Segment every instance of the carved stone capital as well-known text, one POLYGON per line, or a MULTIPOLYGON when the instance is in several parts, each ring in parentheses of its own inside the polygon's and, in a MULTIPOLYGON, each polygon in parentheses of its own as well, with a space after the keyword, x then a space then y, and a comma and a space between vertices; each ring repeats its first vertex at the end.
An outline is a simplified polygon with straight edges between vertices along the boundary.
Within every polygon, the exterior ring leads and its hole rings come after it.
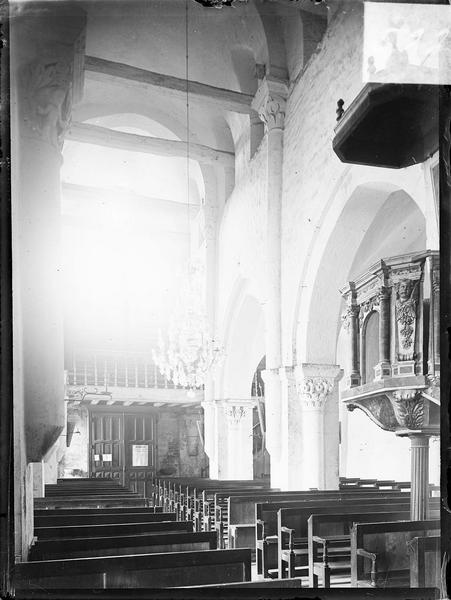
POLYGON ((241 405, 224 405, 224 412, 226 416, 227 420, 230 425, 236 425, 240 423, 247 415, 248 407, 241 405))
POLYGON ((253 102, 253 108, 258 112, 260 119, 264 122, 266 127, 269 131, 273 129, 283 129, 284 125, 286 106, 286 100, 288 92, 287 85, 283 82, 265 78, 258 89, 253 102))
POLYGON ((65 134, 70 124, 72 103, 81 100, 83 90, 86 23, 86 12, 77 7, 61 4, 55 7, 41 5, 37 8, 26 6, 14 30, 14 35, 20 40, 21 50, 12 63, 12 77, 18 93, 20 123, 22 136, 35 138, 47 143, 59 150, 61 149, 65 134))
POLYGON ((355 320, 358 318, 360 310, 359 306, 355 305, 349 305, 346 310, 344 314, 342 316, 343 325, 346 330, 349 330, 351 323, 353 319, 355 320))
POLYGON ((306 408, 323 408, 327 398, 333 389, 334 383, 329 379, 319 377, 315 378, 308 378, 301 382, 299 386, 299 392, 301 401, 306 408))
POLYGON ((73 76, 71 60, 65 57, 54 60, 41 58, 22 66, 20 73, 20 82, 23 93, 22 100, 22 122, 29 134, 50 144, 59 150, 61 149, 65 134, 70 124, 72 101, 72 80, 73 76))
POLYGON ((326 365, 306 364, 295 368, 296 375, 297 393, 300 401, 304 409, 322 409, 325 405, 327 399, 332 392, 338 379, 343 372, 336 365, 326 365))

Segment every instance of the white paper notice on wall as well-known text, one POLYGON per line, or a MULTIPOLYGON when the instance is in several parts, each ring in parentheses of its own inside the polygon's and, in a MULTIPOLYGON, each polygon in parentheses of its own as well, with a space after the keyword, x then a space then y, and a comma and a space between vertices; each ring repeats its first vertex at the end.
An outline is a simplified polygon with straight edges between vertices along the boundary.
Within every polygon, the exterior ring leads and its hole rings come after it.
POLYGON ((148 466, 148 445, 132 445, 132 467, 143 466, 148 466))
POLYGON ((94 461, 100 461, 100 456, 99 454, 95 454, 94 457, 94 461))
POLYGON ((391 3, 387 2, 364 2, 364 31, 363 82, 392 83, 437 84, 451 84, 451 6, 445 5, 391 3))
POLYGON ((102 457, 103 462, 112 462, 112 454, 103 454, 102 457))

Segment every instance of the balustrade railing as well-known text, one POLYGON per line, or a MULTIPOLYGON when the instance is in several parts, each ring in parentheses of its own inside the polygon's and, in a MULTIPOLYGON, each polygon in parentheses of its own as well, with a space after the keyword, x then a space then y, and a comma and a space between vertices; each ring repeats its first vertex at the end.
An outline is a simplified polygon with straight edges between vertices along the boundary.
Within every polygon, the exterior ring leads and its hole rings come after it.
POLYGON ((162 375, 150 355, 134 353, 116 353, 112 352, 107 354, 102 352, 75 352, 70 363, 67 367, 67 384, 72 385, 107 387, 120 387, 133 388, 174 389, 176 386, 162 375))

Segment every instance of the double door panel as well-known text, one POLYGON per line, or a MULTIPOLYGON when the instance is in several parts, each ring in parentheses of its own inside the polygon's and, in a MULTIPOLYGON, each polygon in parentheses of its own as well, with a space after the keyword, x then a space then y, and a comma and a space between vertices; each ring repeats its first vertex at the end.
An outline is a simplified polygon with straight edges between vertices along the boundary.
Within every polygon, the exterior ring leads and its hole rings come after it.
POLYGON ((152 479, 155 473, 156 422, 154 414, 128 413, 105 413, 91 411, 90 416, 90 473, 90 477, 112 479, 120 482, 133 491, 144 493, 146 497, 150 492, 152 479))

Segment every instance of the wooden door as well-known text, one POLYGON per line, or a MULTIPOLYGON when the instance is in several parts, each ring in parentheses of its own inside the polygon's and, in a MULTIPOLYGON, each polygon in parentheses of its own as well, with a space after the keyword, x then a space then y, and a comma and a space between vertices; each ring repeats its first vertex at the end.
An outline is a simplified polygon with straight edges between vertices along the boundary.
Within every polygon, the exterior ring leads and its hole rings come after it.
POLYGON ((90 467, 90 477, 103 478, 109 478, 124 483, 124 467, 125 463, 124 458, 123 414, 119 413, 90 413, 90 434, 91 446, 90 467))
POLYGON ((152 414, 125 414, 124 419, 125 459, 125 470, 126 486, 136 492, 142 493, 147 497, 151 494, 151 489, 152 479, 155 475, 156 453, 156 429, 155 416, 152 414))
POLYGON ((141 493, 150 498, 152 479, 155 475, 156 453, 156 419, 155 414, 147 412, 104 412, 99 410, 90 412, 90 476, 98 478, 110 478, 120 482, 130 490, 141 493))

